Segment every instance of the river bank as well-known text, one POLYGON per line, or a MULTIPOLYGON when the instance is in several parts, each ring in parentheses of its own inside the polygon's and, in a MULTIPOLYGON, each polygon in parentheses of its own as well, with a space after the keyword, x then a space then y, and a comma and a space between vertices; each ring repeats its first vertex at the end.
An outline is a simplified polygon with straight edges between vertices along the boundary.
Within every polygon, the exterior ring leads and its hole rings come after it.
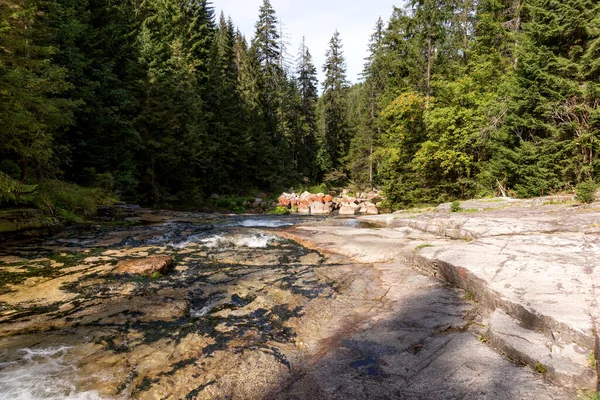
POLYGON ((405 258, 422 239, 397 228, 383 227, 388 221, 280 216, 238 216, 135 210, 120 225, 79 227, 48 237, 3 243, 0 256, 0 391, 18 396, 83 399, 224 398, 433 398, 573 398, 574 391, 547 384, 542 374, 517 366, 484 342, 486 311, 463 292, 414 268, 405 258), (161 255, 174 258, 174 268, 164 275, 150 277, 117 273, 119 262, 161 255))

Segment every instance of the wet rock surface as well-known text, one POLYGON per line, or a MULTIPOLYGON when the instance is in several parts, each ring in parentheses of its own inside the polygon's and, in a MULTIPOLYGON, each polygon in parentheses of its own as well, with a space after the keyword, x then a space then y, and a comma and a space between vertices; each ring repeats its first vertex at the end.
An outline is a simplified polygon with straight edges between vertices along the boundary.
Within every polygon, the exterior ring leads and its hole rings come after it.
POLYGON ((519 399, 569 398, 573 392, 546 384, 539 373, 515 365, 480 340, 485 330, 479 305, 465 298, 465 293, 412 268, 402 256, 423 238, 419 232, 379 229, 381 222, 363 222, 352 219, 324 220, 311 217, 240 217, 125 209, 105 216, 107 221, 127 221, 73 229, 49 238, 4 242, 0 248, 0 393, 11 396, 93 399, 141 399, 378 398, 443 399, 468 398, 519 399), (174 267, 163 275, 114 274, 116 267, 154 257, 174 260, 174 267))
POLYGON ((151 277, 156 274, 165 275, 175 262, 171 256, 155 256, 153 257, 146 257, 138 259, 120 261, 115 269, 115 273, 134 274, 151 277))

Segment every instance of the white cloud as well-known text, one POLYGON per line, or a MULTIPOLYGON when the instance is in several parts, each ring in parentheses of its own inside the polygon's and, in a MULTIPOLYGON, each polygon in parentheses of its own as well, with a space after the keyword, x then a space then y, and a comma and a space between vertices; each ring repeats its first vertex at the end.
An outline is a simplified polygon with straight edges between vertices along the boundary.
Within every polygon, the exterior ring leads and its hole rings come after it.
MULTIPOLYGON (((288 51, 295 59, 302 37, 306 36, 306 42, 313 56, 313 60, 319 72, 319 81, 323 78, 322 67, 325 61, 325 54, 330 39, 336 29, 340 32, 341 37, 348 68, 348 78, 351 82, 356 83, 362 70, 367 51, 368 42, 379 16, 388 21, 394 5, 400 6, 401 4, 392 0, 371 0, 367 2, 355 0, 306 0, 302 1, 282 0, 270 0, 277 14, 278 19, 283 22, 290 44, 288 51)), ((214 0, 213 5, 218 16, 222 10, 226 16, 230 16, 249 41, 254 34, 255 25, 263 0, 214 0)))

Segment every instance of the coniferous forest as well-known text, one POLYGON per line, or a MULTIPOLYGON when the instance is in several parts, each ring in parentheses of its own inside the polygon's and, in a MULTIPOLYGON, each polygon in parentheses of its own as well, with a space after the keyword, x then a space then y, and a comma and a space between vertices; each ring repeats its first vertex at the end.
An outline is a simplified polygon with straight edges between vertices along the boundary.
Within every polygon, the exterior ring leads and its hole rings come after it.
POLYGON ((381 187, 393 207, 489 195, 538 196, 571 189, 581 182, 595 181, 600 173, 600 2, 596 0, 409 0, 403 8, 391 7, 389 18, 375 21, 361 83, 350 85, 346 73, 343 35, 333 27, 325 66, 314 65, 309 48, 302 44, 294 57, 286 56, 279 18, 268 0, 259 8, 253 37, 245 37, 225 15, 216 16, 209 0, 0 0, 0 203, 6 205, 31 201, 44 205, 44 192, 76 186, 106 190, 126 201, 155 206, 199 204, 214 193, 238 195, 256 190, 274 192, 299 184, 352 184, 360 188, 381 187), (318 67, 323 69, 325 81, 317 82, 318 67))

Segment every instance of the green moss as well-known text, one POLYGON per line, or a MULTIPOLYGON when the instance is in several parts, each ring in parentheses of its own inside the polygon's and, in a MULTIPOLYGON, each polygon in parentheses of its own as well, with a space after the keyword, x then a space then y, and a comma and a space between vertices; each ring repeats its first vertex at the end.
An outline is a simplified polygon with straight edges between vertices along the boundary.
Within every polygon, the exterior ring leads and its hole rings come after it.
POLYGON ((590 353, 587 358, 588 364, 591 369, 596 370, 597 364, 596 360, 595 355, 594 353, 590 353))
POLYGON ((414 250, 417 251, 424 248, 433 247, 433 245, 429 244, 423 244, 416 246, 414 250))
POLYGON ((576 400, 600 400, 600 393, 598 393, 594 391, 580 391, 577 396, 576 400))
POLYGON ((152 279, 158 279, 162 277, 163 276, 160 272, 156 271, 152 273, 150 277, 152 279))
POLYGON ((535 366, 535 371, 543 375, 547 373, 547 367, 540 362, 537 362, 535 366))

